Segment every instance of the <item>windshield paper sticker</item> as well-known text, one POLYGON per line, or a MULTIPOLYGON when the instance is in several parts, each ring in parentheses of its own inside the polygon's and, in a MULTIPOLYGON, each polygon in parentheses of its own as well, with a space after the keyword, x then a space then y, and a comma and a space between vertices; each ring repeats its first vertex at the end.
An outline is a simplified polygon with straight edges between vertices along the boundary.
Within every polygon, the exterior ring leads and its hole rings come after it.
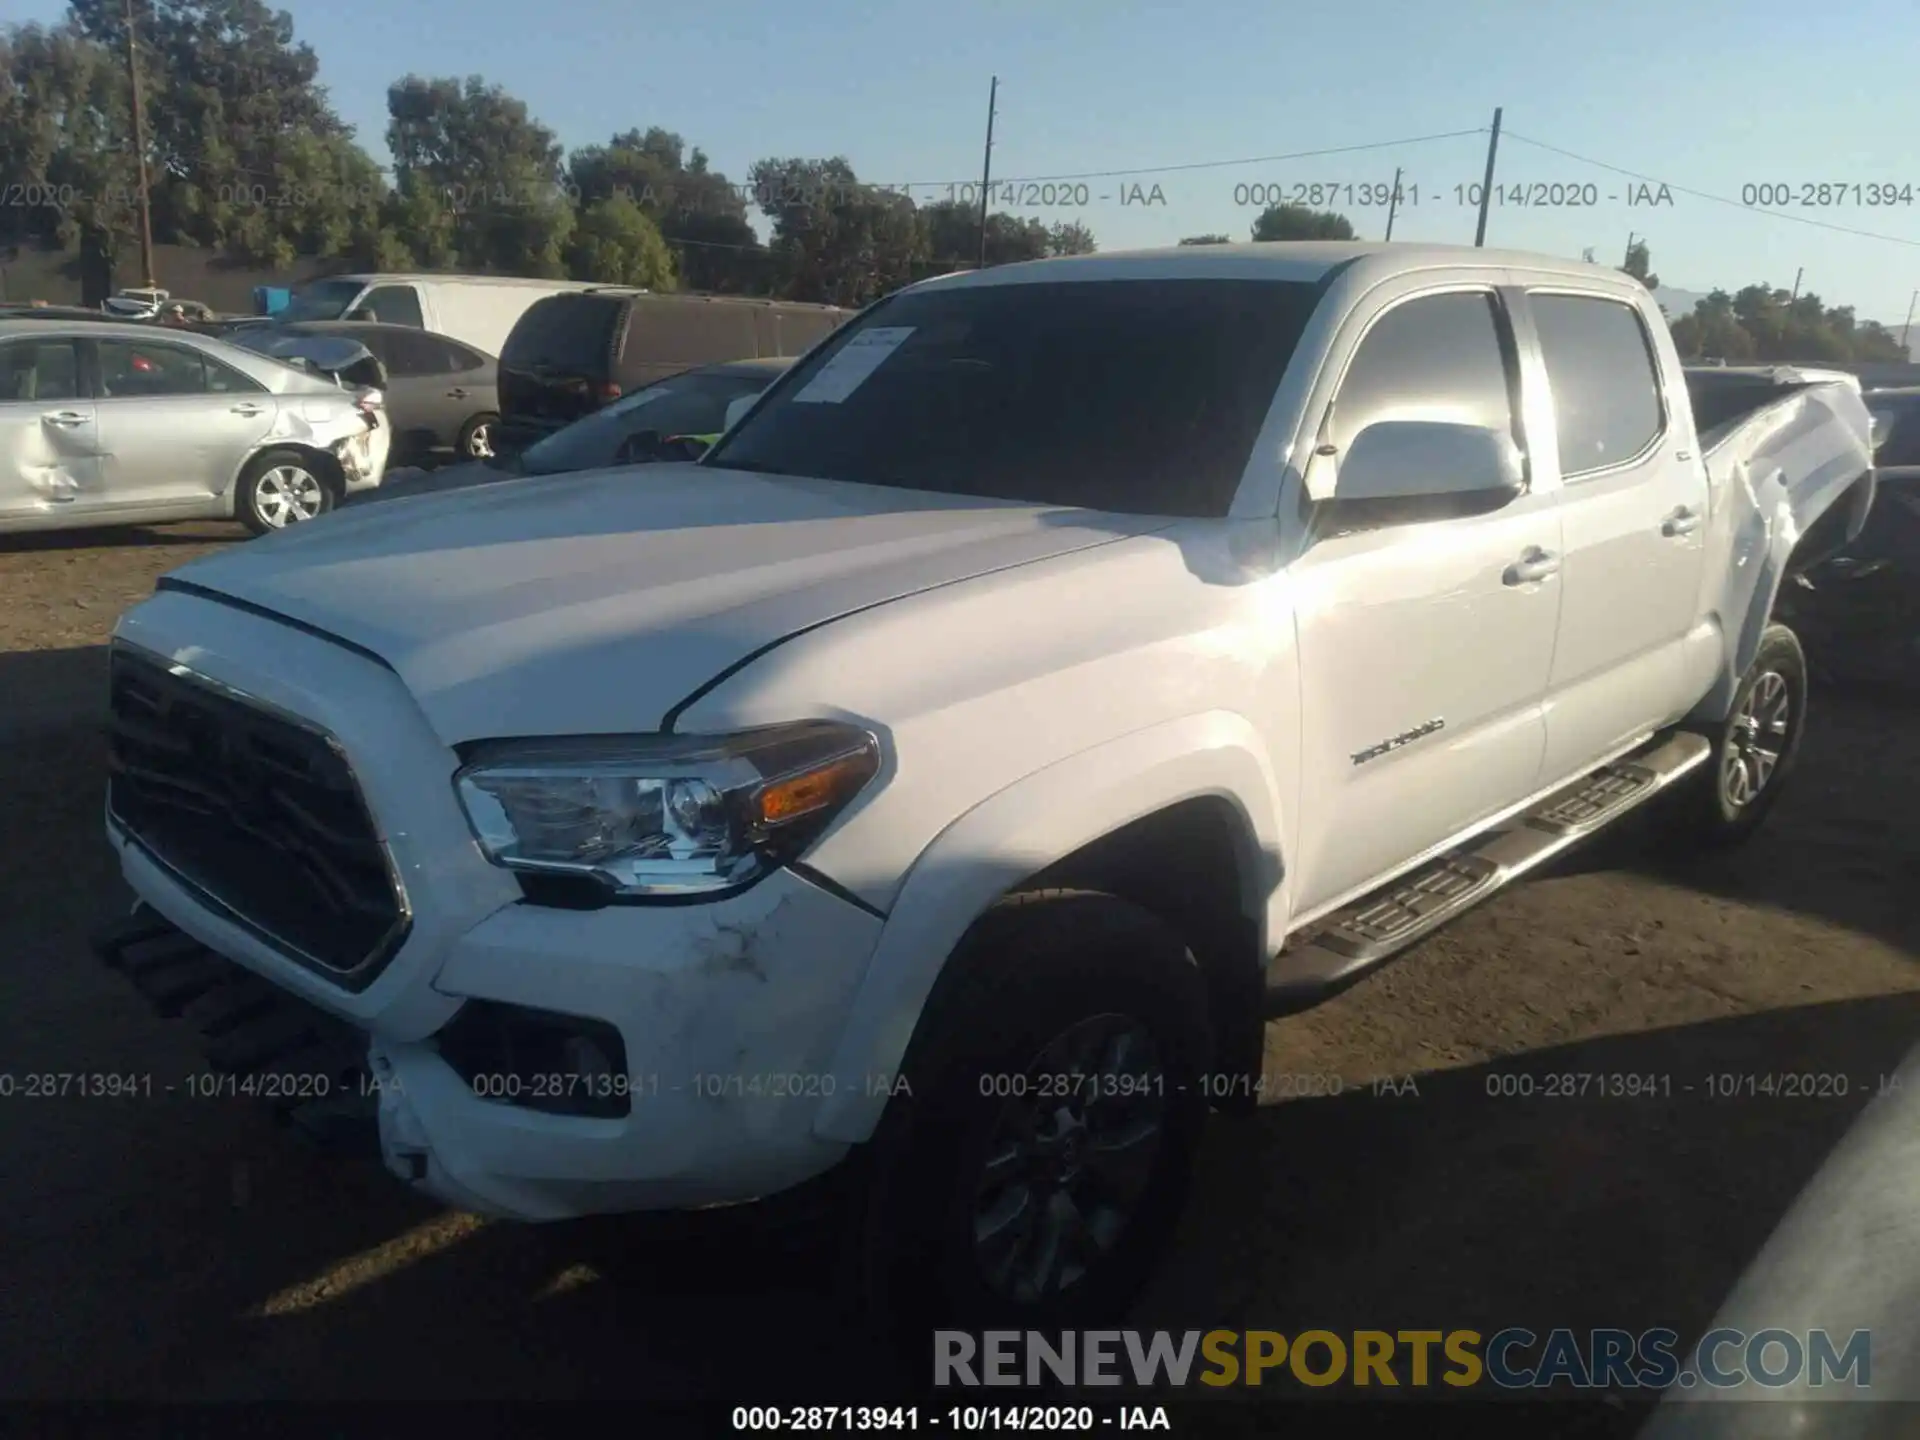
POLYGON ((792 403, 813 403, 836 404, 843 402, 914 332, 915 326, 873 327, 853 336, 792 399, 792 403))

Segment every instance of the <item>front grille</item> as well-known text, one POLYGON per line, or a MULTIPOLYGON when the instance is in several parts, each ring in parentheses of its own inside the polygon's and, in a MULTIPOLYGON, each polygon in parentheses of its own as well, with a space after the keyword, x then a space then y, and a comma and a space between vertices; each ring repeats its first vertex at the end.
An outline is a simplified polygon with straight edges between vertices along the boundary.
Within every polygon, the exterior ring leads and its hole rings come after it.
POLYGON ((109 814, 135 841, 218 908, 290 957, 357 989, 369 982, 405 936, 409 920, 388 856, 347 762, 329 736, 196 676, 182 675, 130 648, 115 646, 110 659, 109 814))

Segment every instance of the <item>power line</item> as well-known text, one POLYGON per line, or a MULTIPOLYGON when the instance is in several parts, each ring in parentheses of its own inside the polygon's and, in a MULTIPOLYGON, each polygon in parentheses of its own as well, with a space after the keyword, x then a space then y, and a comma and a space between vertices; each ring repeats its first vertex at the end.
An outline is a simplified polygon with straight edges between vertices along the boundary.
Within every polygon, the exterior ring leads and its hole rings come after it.
POLYGON ((1672 191, 1734 208, 1750 214, 1773 217, 1837 233, 1876 240, 1912 248, 1920 248, 1920 240, 1893 236, 1840 225, 1777 209, 1746 204, 1733 198, 1682 185, 1577 153, 1506 129, 1505 137, 1614 173, 1664 187, 1672 191))

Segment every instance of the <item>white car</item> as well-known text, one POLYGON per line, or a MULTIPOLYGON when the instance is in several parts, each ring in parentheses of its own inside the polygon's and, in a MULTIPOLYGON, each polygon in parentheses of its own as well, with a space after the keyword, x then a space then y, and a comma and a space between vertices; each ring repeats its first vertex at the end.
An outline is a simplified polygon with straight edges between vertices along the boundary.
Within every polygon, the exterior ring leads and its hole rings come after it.
POLYGON ((190 563, 120 621, 113 652, 114 752, 107 834, 143 908, 101 948, 164 1007, 195 1001, 219 1067, 319 1074, 365 1111, 392 1172, 453 1206, 526 1221, 742 1201, 845 1174, 870 1300, 888 1315, 1044 1325, 1116 1313, 1169 1235, 1208 1106, 1243 1111, 1258 1092, 1264 1020, 1332 995, 1468 906, 1665 790, 1673 823, 1716 843, 1747 835, 1772 805, 1802 736, 1806 669, 1774 606, 1783 578, 1858 527, 1873 496, 1866 410, 1845 384, 1779 386, 1698 432, 1678 356, 1646 289, 1612 269, 1490 250, 1343 242, 1203 247, 1014 264, 915 284, 866 311, 768 388, 699 464, 529 479, 345 512, 307 534, 190 563), (288 1052, 293 1033, 348 1037, 338 1062, 288 1052))
POLYGON ((379 485, 392 436, 378 391, 345 387, 330 377, 190 332, 136 323, 0 320, 0 533, 235 517, 260 534, 330 511, 347 494, 379 485))

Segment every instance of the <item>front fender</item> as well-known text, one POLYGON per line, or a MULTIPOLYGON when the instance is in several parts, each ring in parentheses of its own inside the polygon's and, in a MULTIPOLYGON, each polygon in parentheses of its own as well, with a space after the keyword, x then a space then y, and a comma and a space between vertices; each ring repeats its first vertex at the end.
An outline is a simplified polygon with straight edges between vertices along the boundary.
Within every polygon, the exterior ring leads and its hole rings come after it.
POLYGON ((902 885, 848 1015, 834 1059, 832 1090, 814 1122, 820 1138, 855 1144, 871 1137, 926 1002, 948 958, 977 918, 1001 896, 1044 868, 1106 834, 1182 801, 1216 796, 1231 803, 1245 821, 1240 869, 1246 912, 1264 921, 1263 937, 1284 932, 1285 910, 1277 781, 1255 728, 1241 715, 1215 711, 1150 727, 1057 762, 992 795, 944 829, 915 862, 902 885))

